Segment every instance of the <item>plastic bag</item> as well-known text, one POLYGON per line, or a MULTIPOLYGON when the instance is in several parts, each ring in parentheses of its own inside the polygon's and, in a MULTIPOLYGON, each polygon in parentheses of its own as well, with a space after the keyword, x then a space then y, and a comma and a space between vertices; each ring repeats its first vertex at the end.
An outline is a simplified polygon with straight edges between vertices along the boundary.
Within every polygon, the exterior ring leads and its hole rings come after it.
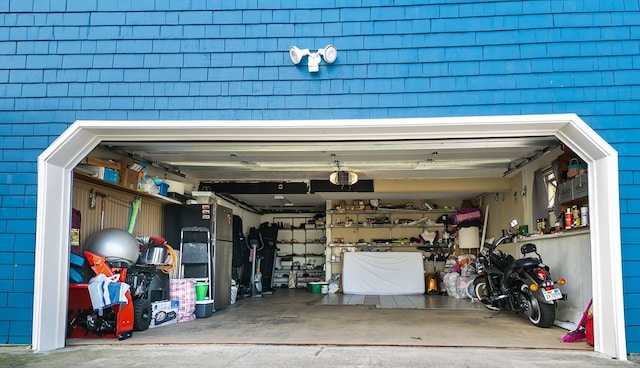
POLYGON ((460 275, 463 277, 469 277, 475 274, 476 273, 475 264, 476 263, 470 263, 463 265, 460 270, 460 275))
POLYGON ((471 296, 469 291, 469 287, 473 288, 472 287, 475 277, 462 277, 462 276, 456 279, 455 292, 455 297, 458 299, 466 298, 471 296))
POLYGON ((458 272, 460 267, 457 257, 452 255, 448 257, 445 263, 445 267, 444 271, 445 273, 458 272))
POLYGON ((460 276, 460 274, 456 272, 449 272, 444 275, 443 280, 448 295, 454 297, 456 297, 457 293, 456 288, 456 283, 460 276))

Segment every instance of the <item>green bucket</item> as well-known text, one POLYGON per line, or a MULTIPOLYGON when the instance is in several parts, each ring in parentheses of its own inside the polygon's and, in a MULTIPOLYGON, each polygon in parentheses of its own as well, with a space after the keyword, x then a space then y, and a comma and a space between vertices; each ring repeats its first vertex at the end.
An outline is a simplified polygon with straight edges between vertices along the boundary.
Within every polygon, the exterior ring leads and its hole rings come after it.
POLYGON ((206 300, 208 289, 209 284, 206 282, 199 282, 195 284, 196 297, 196 301, 202 301, 206 300))
POLYGON ((319 294, 321 293, 322 283, 318 282, 310 282, 309 284, 309 288, 312 294, 319 294))

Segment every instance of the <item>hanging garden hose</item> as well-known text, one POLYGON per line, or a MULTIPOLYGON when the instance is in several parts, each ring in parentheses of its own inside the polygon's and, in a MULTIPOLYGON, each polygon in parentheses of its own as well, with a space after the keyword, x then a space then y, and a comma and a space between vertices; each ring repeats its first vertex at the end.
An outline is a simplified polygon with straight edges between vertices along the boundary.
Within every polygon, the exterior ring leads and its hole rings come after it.
POLYGON ((169 244, 165 242, 163 245, 167 248, 168 254, 171 260, 170 264, 160 265, 157 266, 157 270, 158 269, 164 273, 169 274, 171 274, 175 268, 177 263, 177 256, 173 248, 169 244))

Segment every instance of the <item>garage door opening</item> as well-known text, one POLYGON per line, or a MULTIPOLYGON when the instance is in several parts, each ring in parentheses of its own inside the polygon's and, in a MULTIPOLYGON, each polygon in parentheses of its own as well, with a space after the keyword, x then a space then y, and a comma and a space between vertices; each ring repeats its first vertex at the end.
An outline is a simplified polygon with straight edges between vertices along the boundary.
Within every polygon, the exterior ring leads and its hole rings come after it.
POLYGON ((556 136, 589 164, 589 190, 591 211, 591 251, 594 306, 613 323, 604 324, 604 318, 596 319, 594 328, 596 333, 595 350, 618 359, 626 359, 626 352, 621 265, 617 152, 576 115, 554 115, 409 119, 302 121, 161 121, 157 122, 113 121, 76 121, 38 159, 38 201, 34 301, 33 346, 34 351, 47 351, 65 347, 68 270, 58 266, 68 263, 69 251, 67 246, 70 218, 60 213, 71 213, 72 169, 102 141, 186 141, 201 140, 224 141, 242 140, 260 142, 301 142, 322 139, 328 143, 349 140, 381 141, 391 139, 428 139, 556 136))

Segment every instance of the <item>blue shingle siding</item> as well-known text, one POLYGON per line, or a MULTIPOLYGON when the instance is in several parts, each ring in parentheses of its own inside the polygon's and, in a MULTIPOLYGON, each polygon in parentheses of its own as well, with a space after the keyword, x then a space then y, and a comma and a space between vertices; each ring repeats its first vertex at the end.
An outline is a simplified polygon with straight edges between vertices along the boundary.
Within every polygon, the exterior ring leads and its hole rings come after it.
POLYGON ((322 0, 312 2, 257 0, 223 2, 208 0, 105 1, 89 0, 1 1, 0 6, 0 221, 0 327, 0 343, 31 343, 31 296, 33 281, 36 191, 36 156, 75 119, 312 119, 322 115, 337 118, 377 118, 558 113, 577 113, 619 152, 623 263, 628 352, 640 353, 640 266, 640 197, 640 172, 636 164, 640 151, 640 0, 561 1, 547 0, 524 1, 452 0, 397 1, 377 0, 360 1, 322 0), (292 45, 313 50, 335 43, 339 57, 334 65, 321 64, 319 74, 308 74, 306 64, 292 66, 286 50, 292 45))

